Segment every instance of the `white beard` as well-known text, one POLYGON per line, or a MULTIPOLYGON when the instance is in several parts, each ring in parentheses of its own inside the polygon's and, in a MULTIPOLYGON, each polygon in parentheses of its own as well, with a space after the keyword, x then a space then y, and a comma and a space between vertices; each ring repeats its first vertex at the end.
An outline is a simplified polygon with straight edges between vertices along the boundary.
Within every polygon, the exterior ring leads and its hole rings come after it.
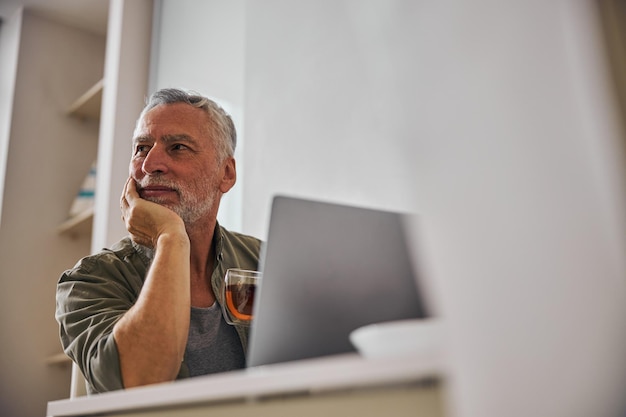
POLYGON ((179 197, 179 203, 174 204, 159 198, 147 198, 145 199, 154 202, 170 209, 180 216, 187 228, 191 226, 201 219, 209 214, 217 198, 219 198, 219 189, 214 184, 213 177, 209 178, 197 178, 190 182, 181 184, 176 183, 168 179, 157 176, 152 178, 144 177, 139 183, 139 187, 143 188, 149 185, 156 185, 165 186, 175 190, 179 197))

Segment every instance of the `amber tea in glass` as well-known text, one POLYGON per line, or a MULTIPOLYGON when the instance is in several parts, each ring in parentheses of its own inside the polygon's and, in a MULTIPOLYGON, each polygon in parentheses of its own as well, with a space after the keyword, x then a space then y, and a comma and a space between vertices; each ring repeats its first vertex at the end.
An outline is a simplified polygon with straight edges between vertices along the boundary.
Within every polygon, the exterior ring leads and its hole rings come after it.
POLYGON ((255 294, 257 285, 261 277, 261 273, 256 271, 237 269, 228 269, 225 276, 224 289, 224 298, 223 311, 226 322, 230 324, 249 325, 252 319, 255 294))

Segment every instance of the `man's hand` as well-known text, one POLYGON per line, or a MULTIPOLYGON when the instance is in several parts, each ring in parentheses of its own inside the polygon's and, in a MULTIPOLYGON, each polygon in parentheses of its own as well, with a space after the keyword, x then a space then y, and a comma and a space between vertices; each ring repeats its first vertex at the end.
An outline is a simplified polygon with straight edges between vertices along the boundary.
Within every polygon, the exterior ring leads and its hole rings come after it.
POLYGON ((122 214, 122 218, 131 237, 138 244, 152 248, 156 247, 159 237, 167 234, 186 235, 185 227, 181 218, 171 210, 156 203, 141 198, 138 193, 135 180, 130 176, 125 185, 120 201, 120 206, 122 214))

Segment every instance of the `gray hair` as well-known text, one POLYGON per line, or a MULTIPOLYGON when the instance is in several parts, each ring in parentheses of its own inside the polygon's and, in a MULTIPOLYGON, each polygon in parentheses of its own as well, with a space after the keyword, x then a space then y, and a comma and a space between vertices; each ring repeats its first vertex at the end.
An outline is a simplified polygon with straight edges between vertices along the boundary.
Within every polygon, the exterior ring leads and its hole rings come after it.
POLYGON ((224 111, 222 107, 212 100, 194 91, 187 91, 175 88, 165 88, 155 92, 147 99, 146 104, 140 115, 139 120, 141 120, 148 111, 160 105, 166 104, 185 103, 205 111, 212 122, 210 129, 217 139, 216 144, 219 160, 223 160, 228 156, 233 156, 236 147, 237 137, 235 126, 230 115, 224 111))

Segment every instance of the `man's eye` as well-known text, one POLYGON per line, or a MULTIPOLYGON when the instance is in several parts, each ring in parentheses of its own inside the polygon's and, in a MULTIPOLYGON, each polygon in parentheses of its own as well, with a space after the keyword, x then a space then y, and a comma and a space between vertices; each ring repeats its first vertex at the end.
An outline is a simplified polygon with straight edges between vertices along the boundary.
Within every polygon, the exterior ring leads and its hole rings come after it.
POLYGON ((146 154, 148 152, 149 148, 147 145, 137 145, 135 149, 135 154, 138 155, 146 154))
POLYGON ((182 144, 174 144, 172 147, 173 150, 184 150, 189 148, 186 145, 182 144))

